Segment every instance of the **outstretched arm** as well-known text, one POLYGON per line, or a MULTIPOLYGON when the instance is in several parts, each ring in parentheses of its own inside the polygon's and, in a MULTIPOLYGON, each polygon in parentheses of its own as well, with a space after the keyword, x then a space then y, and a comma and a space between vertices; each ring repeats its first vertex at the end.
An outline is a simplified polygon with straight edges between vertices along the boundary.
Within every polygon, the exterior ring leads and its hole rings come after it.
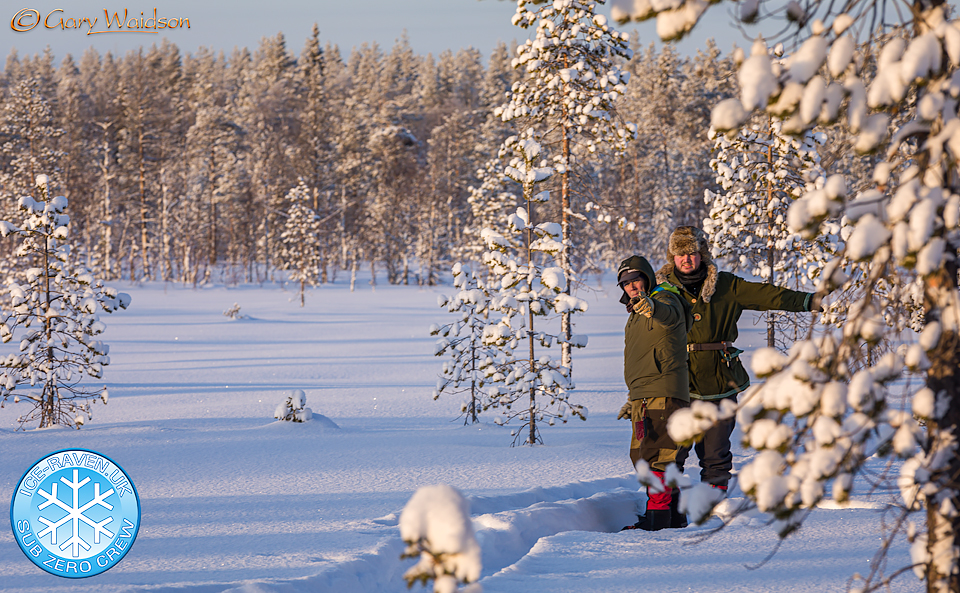
POLYGON ((733 283, 733 293, 737 302, 743 309, 763 311, 772 310, 778 310, 796 312, 803 312, 812 310, 814 304, 820 305, 814 302, 814 293, 796 291, 766 283, 750 282, 736 277, 733 283))

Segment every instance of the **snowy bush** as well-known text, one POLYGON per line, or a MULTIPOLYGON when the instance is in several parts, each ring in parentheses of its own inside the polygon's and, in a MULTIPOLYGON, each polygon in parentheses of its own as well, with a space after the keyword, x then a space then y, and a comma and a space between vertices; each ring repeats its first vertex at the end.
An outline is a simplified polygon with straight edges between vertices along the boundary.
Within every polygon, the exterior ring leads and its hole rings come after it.
POLYGON ((110 313, 130 305, 130 295, 105 286, 84 267, 74 263, 70 246, 67 242, 69 217, 66 213, 67 201, 63 196, 49 197, 49 178, 45 175, 37 175, 35 192, 41 199, 25 196, 19 197, 18 206, 24 218, 19 225, 4 221, 0 222, 0 235, 20 238, 15 253, 22 270, 7 284, 10 310, 3 311, 3 321, 0 325, 0 338, 6 344, 18 335, 20 339, 18 351, 0 359, 0 403, 13 396, 15 403, 25 400, 32 403, 32 409, 18 418, 19 425, 38 419, 41 428, 56 425, 79 427, 92 417, 91 405, 97 401, 108 402, 107 388, 95 389, 81 384, 84 374, 99 380, 109 361, 109 346, 97 338, 107 327, 98 319, 98 309, 110 313))
POLYGON ((231 320, 235 320, 244 319, 246 316, 240 313, 241 308, 238 303, 234 303, 231 307, 223 311, 223 315, 231 320))
POLYGON ((283 402, 277 406, 274 415, 275 418, 281 421, 300 422, 300 423, 309 421, 313 418, 313 413, 311 409, 306 407, 306 396, 304 390, 296 389, 290 391, 283 402))
MULTIPOLYGON (((474 583, 479 579, 481 571, 481 550, 476 538, 470 516, 468 502, 459 491, 446 484, 419 488, 405 506, 400 516, 399 527, 401 536, 407 547, 401 558, 419 558, 418 562, 403 575, 409 586, 418 581, 425 585, 433 579, 435 593, 454 593, 460 584, 474 583)), ((464 589, 472 593, 479 593, 482 589, 475 584, 464 589)))

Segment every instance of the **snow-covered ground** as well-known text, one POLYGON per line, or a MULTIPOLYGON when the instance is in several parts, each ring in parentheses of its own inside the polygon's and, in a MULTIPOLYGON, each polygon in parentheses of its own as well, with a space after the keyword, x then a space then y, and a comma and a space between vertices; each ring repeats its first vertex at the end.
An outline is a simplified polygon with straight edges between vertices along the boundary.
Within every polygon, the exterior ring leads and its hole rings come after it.
MULTIPOLYGON (((581 294, 591 305, 577 327, 590 338, 588 349, 575 353, 576 398, 590 409, 589 420, 543 429, 544 447, 510 447, 509 429, 486 422, 466 427, 457 418, 460 402, 454 397, 431 400, 439 365, 427 327, 451 315, 437 307, 437 294, 451 289, 364 285, 352 294, 343 282, 310 291, 302 309, 294 293, 271 287, 189 289, 158 285, 120 287, 134 297, 130 309, 104 317, 112 362, 103 375, 110 392, 109 405, 95 407, 93 421, 80 431, 62 429, 15 432, 16 404, 0 410, 0 509, 6 517, 15 484, 30 465, 49 452, 70 447, 90 448, 116 460, 132 478, 142 501, 141 531, 129 554, 112 570, 90 579, 66 580, 44 573, 23 556, 8 525, 0 531, 0 591, 164 591, 405 592, 402 574, 414 561, 399 559, 403 549, 397 525, 400 512, 417 487, 443 482, 467 494, 484 561, 481 583, 487 593, 586 591, 623 592, 843 591, 853 573, 869 574, 890 493, 856 489, 850 507, 817 509, 798 533, 788 538, 772 559, 755 569, 778 542, 759 516, 741 516, 710 538, 702 537, 721 522, 716 517, 706 526, 656 532, 618 532, 644 504, 627 457, 629 426, 614 419, 625 398, 622 376, 622 331, 626 316, 608 281, 604 288, 581 294), (272 413, 291 389, 304 389, 315 420, 304 424, 274 422, 272 413), (222 314, 236 301, 246 318, 232 321, 222 314)), ((737 345, 748 350, 764 342, 764 328, 745 315, 737 345)), ((909 564, 906 542, 895 543, 887 570, 909 564)), ((894 581, 891 591, 919 591, 920 583, 911 574, 894 581)), ((692 455, 686 473, 697 477, 696 458, 692 455)), ((735 464, 742 465, 745 453, 737 446, 735 464)))

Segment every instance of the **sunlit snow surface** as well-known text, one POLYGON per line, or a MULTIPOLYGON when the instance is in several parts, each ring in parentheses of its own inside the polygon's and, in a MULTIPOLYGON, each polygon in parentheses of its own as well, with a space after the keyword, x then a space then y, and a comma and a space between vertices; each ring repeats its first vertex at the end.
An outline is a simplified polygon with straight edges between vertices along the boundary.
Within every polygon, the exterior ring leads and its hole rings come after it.
MULTIPOLYGON (((709 526, 653 533, 617 532, 643 505, 627 456, 629 424, 613 419, 626 398, 621 376, 624 311, 609 277, 602 289, 579 293, 590 305, 575 331, 589 335, 589 346, 574 356, 578 399, 591 410, 588 421, 544 428, 545 446, 511 448, 509 430, 489 423, 463 427, 457 397, 430 398, 440 368, 428 327, 451 319, 435 303, 443 289, 359 285, 354 294, 342 277, 335 284, 310 291, 301 310, 297 296, 276 287, 187 289, 163 285, 117 286, 134 297, 129 309, 104 318, 112 362, 103 375, 110 392, 109 406, 95 406, 93 421, 81 430, 14 431, 17 405, 0 409, 0 512, 7 518, 14 485, 28 467, 46 453, 71 446, 92 449, 115 459, 133 479, 142 501, 142 528, 127 558, 108 572, 90 579, 66 580, 42 572, 22 555, 5 520, 0 535, 0 591, 168 591, 405 592, 402 574, 414 561, 402 560, 397 516, 418 486, 451 484, 468 496, 483 557, 482 583, 486 593, 544 591, 718 591, 842 591, 853 572, 867 574, 881 535, 882 507, 892 494, 854 491, 855 508, 818 510, 766 565, 749 571, 773 549, 777 539, 757 515, 740 517, 718 535, 697 543, 709 526), (274 410, 291 389, 303 389, 315 417, 303 424, 273 421, 274 410), (222 312, 237 302, 245 319, 229 320, 222 312)), ((739 348, 763 345, 765 325, 754 325, 749 313, 742 319, 739 348)), ((894 581, 893 591, 919 591, 920 583, 911 574, 894 581)), ((895 544, 889 570, 908 564, 905 542, 895 544)), ((735 464, 743 466, 743 451, 737 445, 735 464)), ((697 479, 695 456, 686 471, 697 479)))

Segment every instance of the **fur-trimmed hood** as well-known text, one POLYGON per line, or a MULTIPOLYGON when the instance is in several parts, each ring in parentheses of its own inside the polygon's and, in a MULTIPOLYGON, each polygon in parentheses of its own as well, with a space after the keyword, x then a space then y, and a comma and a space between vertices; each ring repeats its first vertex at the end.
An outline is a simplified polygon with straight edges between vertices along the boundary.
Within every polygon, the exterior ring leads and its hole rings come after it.
MULTIPOLYGON (((718 275, 718 269, 715 263, 711 260, 701 260, 701 266, 707 265, 707 274, 700 292, 700 297, 705 302, 709 303, 712 297, 715 292, 718 275)), ((668 278, 675 271, 675 267, 672 256, 669 261, 657 271, 656 276, 657 283, 668 282, 675 283, 668 278)))

